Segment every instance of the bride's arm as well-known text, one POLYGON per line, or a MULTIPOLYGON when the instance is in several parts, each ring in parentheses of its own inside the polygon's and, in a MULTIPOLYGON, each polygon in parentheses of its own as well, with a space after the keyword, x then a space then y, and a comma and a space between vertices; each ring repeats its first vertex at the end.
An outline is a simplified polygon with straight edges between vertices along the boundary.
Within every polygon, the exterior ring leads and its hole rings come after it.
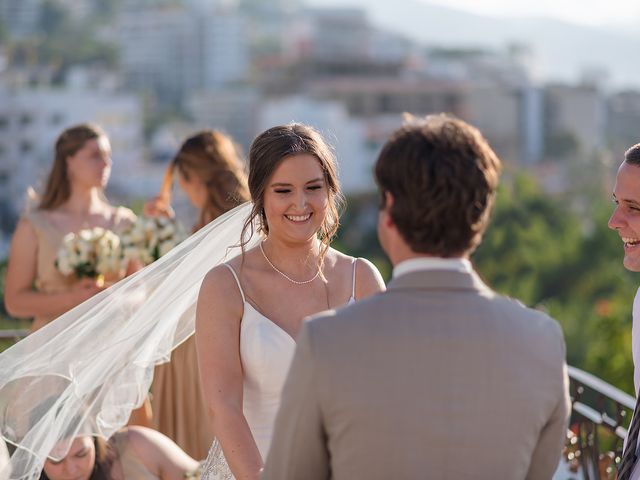
POLYGON ((263 462, 246 420, 243 414, 243 375, 240 356, 240 325, 243 308, 243 302, 231 273, 225 266, 218 266, 208 273, 203 282, 199 294, 196 315, 196 341, 200 374, 205 398, 215 435, 220 443, 229 467, 237 480, 257 480, 263 462))

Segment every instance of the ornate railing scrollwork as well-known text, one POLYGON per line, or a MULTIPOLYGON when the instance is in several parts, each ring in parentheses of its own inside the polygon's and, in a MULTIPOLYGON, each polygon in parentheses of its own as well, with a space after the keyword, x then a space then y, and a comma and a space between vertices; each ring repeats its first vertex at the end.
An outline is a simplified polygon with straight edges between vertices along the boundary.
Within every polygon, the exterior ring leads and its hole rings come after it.
POLYGON ((568 366, 572 409, 564 456, 564 463, 554 478, 560 480, 571 478, 590 480, 615 479, 615 466, 620 458, 629 423, 635 404, 634 398, 591 374, 574 367, 568 366), (562 477, 561 468, 566 470, 566 477, 562 477))

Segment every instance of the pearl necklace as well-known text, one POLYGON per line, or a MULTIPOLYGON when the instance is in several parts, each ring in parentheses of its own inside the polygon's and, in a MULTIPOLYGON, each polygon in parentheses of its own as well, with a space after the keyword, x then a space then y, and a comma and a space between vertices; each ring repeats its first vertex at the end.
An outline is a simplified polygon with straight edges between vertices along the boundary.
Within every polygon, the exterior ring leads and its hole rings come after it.
POLYGON ((319 268, 315 275, 311 279, 304 281, 298 281, 293 279, 286 274, 280 270, 270 261, 265 252, 263 248, 263 241, 259 244, 262 254, 267 262, 274 270, 285 278, 290 282, 297 285, 302 285, 307 284, 312 282, 319 276, 320 272, 319 268))

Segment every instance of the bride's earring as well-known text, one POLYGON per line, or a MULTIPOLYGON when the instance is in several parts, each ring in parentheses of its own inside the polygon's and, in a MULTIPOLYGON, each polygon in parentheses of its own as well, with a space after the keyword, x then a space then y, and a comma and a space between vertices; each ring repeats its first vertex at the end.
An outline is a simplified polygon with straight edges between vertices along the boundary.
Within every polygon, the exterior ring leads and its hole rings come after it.
POLYGON ((269 230, 266 215, 264 208, 263 207, 260 211, 260 223, 261 221, 260 229, 266 234, 268 234, 269 230))

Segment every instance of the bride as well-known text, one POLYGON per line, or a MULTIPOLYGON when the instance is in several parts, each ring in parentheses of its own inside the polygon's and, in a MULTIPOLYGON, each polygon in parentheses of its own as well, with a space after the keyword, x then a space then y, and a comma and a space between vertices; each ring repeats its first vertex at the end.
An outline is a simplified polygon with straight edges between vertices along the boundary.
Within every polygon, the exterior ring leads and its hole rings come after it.
POLYGON ((384 288, 379 273, 368 261, 344 256, 328 246, 338 226, 337 204, 340 197, 334 158, 320 135, 308 126, 295 124, 272 128, 256 138, 250 153, 249 187, 254 204, 245 204, 219 217, 154 263, 79 305, 0 354, 0 437, 16 448, 11 458, 12 479, 38 478, 45 462, 56 444, 62 459, 70 446, 69 438, 86 435, 108 438, 125 425, 131 411, 145 400, 156 365, 169 361, 171 351, 192 336, 197 313, 196 339, 205 395, 218 441, 212 447, 204 478, 223 478, 256 479, 267 454, 280 393, 295 346, 294 337, 304 316, 366 297, 384 288), (56 399, 55 404, 42 403, 42 391, 56 399))
POLYGON ((333 155, 321 136, 307 125, 291 124, 268 129, 254 140, 249 155, 249 188, 254 207, 244 229, 249 230, 255 217, 263 239, 261 243, 228 262, 214 268, 206 275, 199 294, 196 317, 196 341, 204 393, 219 446, 214 444, 202 479, 229 478, 219 447, 235 479, 257 479, 269 449, 275 417, 280 401, 280 395, 295 348, 295 339, 304 317, 329 309, 340 307, 378 292, 384 288, 380 274, 368 261, 347 256, 329 247, 338 227, 338 204, 341 197, 333 155))

